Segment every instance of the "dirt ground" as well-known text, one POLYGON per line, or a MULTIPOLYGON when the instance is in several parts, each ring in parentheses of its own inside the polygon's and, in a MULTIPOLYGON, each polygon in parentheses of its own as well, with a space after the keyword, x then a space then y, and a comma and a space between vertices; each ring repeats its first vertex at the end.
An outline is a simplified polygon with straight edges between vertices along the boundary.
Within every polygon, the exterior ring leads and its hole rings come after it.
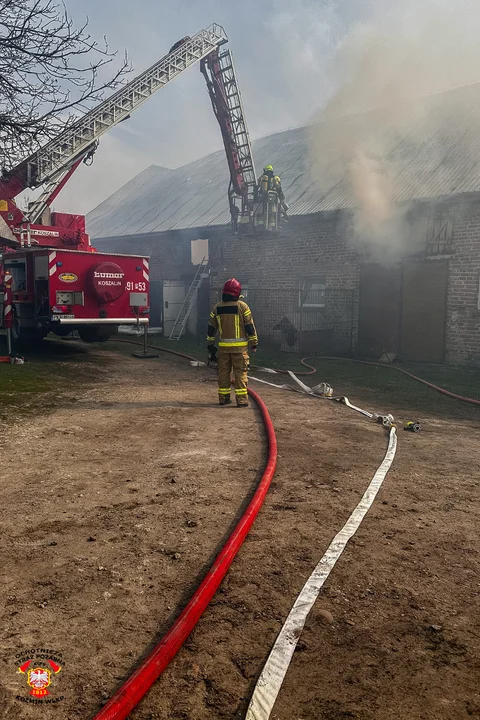
MULTIPOLYGON (((104 351, 91 351, 92 372, 89 382, 69 385, 55 407, 19 415, 11 411, 5 424, 1 454, 3 510, 1 539, 2 591, 0 718, 89 720, 169 626, 199 582, 255 488, 265 458, 264 435, 258 410, 217 407, 214 378, 209 371, 166 356, 146 362, 104 351), (53 678, 50 698, 65 697, 54 705, 34 707, 15 698, 29 696, 26 676, 18 672, 20 660, 39 647, 62 660, 62 670, 53 678)), ((330 576, 308 620, 272 716, 274 720, 458 720, 480 717, 480 634, 479 513, 480 417, 457 410, 454 418, 428 416, 422 434, 399 433, 398 454, 372 509, 330 576), (324 619, 322 609, 332 613, 333 624, 324 619)), ((387 445, 386 431, 343 406, 253 384, 269 407, 279 443, 279 467, 261 513, 218 593, 182 650, 131 716, 132 720, 233 720, 243 718, 254 686, 273 643, 301 587, 360 498, 382 459, 387 445)), ((349 387, 349 398, 369 408, 404 412, 401 407, 374 407, 382 398, 361 398, 349 387)), ((335 385, 335 378, 317 378, 335 385)))

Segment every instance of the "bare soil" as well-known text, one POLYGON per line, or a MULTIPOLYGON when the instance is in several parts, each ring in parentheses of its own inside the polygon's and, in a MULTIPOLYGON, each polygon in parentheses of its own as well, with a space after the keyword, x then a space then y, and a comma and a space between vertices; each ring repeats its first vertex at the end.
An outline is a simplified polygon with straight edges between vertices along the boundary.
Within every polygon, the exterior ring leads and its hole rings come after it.
MULTIPOLYGON (((233 527, 257 484, 265 458, 265 442, 259 411, 216 407, 215 379, 209 371, 169 357, 143 362, 109 352, 92 351, 99 359, 89 383, 67 385, 57 406, 7 416, 1 453, 3 514, 1 539, 2 593, 0 718, 91 719, 178 615, 233 527), (20 653, 38 647, 62 653, 63 669, 53 677, 50 698, 65 697, 60 703, 35 708, 15 698, 29 696, 26 676, 18 672, 20 653)), ((479 509, 480 423, 470 412, 427 417, 422 434, 399 433, 398 455, 373 508, 336 566, 310 616, 274 710, 274 720, 463 720, 480 717, 479 509)), ((261 513, 214 600, 180 653, 130 717, 134 720, 218 720, 243 718, 257 677, 294 600, 335 533, 341 528, 382 460, 388 439, 383 429, 342 406, 256 385, 270 411, 279 443, 279 468, 261 513)), ((386 400, 370 392, 367 398, 356 395, 354 388, 345 388, 351 400, 375 410, 386 400)))

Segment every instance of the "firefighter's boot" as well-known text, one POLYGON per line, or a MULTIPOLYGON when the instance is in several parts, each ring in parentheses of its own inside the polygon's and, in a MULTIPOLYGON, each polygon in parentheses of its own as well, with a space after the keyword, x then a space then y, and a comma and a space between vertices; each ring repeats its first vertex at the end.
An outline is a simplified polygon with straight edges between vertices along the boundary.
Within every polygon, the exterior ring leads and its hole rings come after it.
POLYGON ((222 406, 231 404, 231 399, 230 395, 226 396, 228 395, 219 394, 219 404, 222 406))

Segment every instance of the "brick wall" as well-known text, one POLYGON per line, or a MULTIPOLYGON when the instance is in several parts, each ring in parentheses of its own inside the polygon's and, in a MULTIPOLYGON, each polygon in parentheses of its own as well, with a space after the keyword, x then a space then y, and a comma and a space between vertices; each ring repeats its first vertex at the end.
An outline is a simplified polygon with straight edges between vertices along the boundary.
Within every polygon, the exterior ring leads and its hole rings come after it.
MULTIPOLYGON (((253 288, 293 292, 298 290, 300 281, 305 278, 324 279, 328 289, 352 291, 352 335, 354 348, 358 334, 358 315, 360 272, 363 255, 355 241, 352 216, 347 211, 291 218, 280 236, 269 236, 265 238, 232 236, 227 229, 217 228, 192 230, 184 233, 175 232, 98 241, 98 249, 130 253, 143 253, 151 256, 151 280, 178 279, 190 270, 190 239, 209 237, 210 266, 212 270, 212 299, 217 297, 218 291, 227 277, 235 276, 253 288)), ((472 197, 416 206, 415 213, 426 219, 439 209, 452 220, 451 248, 447 257, 449 264, 446 328, 446 362, 450 364, 480 364, 480 311, 478 305, 480 266, 480 199, 472 197)), ((416 232, 416 247, 410 246, 409 253, 418 258, 427 258, 427 223, 420 223, 416 232)))
POLYGON ((478 307, 480 264, 480 204, 476 201, 470 204, 461 204, 450 209, 453 222, 453 253, 449 260, 449 278, 447 308, 447 324, 446 361, 450 364, 480 364, 480 311, 478 307))
MULTIPOLYGON (((358 313, 361 255, 355 243, 352 217, 348 212, 292 218, 280 236, 265 239, 232 237, 227 235, 212 241, 214 266, 218 273, 214 285, 217 289, 226 277, 234 275, 256 287, 293 289, 299 287, 299 280, 307 276, 324 278, 328 288, 353 290, 353 346, 358 338, 358 313)), ((480 364, 480 311, 478 307, 480 272, 480 200, 476 198, 458 198, 445 203, 435 203, 435 210, 439 208, 451 218, 453 229, 451 253, 447 256, 449 268, 446 321, 446 362, 450 364, 480 364)), ((426 236, 417 237, 415 252, 404 257, 426 257, 426 236)), ((429 216, 434 210, 431 204, 415 208, 417 213, 429 216)))
MULTIPOLYGON (((211 266, 215 274, 212 281, 214 296, 228 277, 235 276, 251 288, 283 292, 297 298, 301 280, 308 278, 324 279, 327 289, 352 291, 338 296, 338 312, 349 317, 343 321, 352 322, 351 337, 354 346, 358 329, 359 262, 353 244, 352 220, 349 213, 340 212, 292 218, 283 228, 281 235, 261 238, 224 235, 218 234, 210 238, 210 250, 211 266), (350 299, 353 293, 353 303, 350 299)), ((293 302, 289 316, 298 323, 298 318, 294 317, 298 307, 293 302)), ((328 310, 331 317, 335 316, 335 307, 328 310)), ((330 302, 335 302, 333 293, 329 293, 330 302)))
POLYGON ((268 288, 284 287, 286 289, 297 289, 299 278, 307 276, 326 277, 328 286, 335 287, 354 288, 358 283, 358 263, 350 240, 351 234, 351 221, 348 214, 333 213, 320 218, 316 215, 292 219, 283 229, 281 235, 263 238, 253 237, 233 237, 227 234, 223 237, 211 239, 211 257, 214 267, 221 273, 228 275, 234 272, 247 278, 252 285, 268 288))
POLYGON ((180 280, 184 274, 191 273, 192 269, 191 260, 191 244, 189 235, 177 232, 170 233, 159 233, 145 235, 95 239, 91 243, 101 252, 116 252, 120 253, 145 255, 150 257, 150 277, 152 281, 173 280, 180 280))

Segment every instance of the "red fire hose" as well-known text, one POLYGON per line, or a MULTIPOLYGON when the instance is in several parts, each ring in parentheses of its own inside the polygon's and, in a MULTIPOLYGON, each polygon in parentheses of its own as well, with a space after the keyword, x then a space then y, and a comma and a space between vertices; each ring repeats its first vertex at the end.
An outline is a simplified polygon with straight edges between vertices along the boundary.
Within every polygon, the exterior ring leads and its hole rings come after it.
MULTIPOLYGON (((92 720, 125 720, 165 669, 182 646, 205 610, 227 572, 251 527, 263 503, 275 471, 277 459, 277 446, 274 428, 265 404, 253 390, 249 389, 249 394, 256 402, 261 412, 268 438, 268 459, 259 485, 245 512, 211 567, 206 576, 178 618, 141 665, 92 720)), ((390 367, 444 394, 460 400, 480 405, 480 401, 458 395, 435 385, 400 368, 367 361, 353 360, 354 362, 381 367, 390 367)), ((159 350, 191 360, 197 359, 186 354, 158 347, 152 346, 159 350)), ((307 363, 305 358, 300 362, 309 368, 309 372, 297 373, 308 375, 316 373, 316 369, 307 363)), ((322 357, 326 360, 340 360, 346 358, 322 357)), ((116 340, 120 342, 139 344, 128 340, 116 340)))
POLYGON ((432 388, 441 393, 461 401, 477 405, 480 405, 480 400, 475 399, 462 396, 454 393, 434 384, 419 377, 407 371, 397 367, 392 368, 427 386, 432 388))
POLYGON ((263 503, 276 468, 277 456, 277 444, 273 425, 265 404, 254 391, 249 390, 249 394, 255 401, 260 409, 266 430, 268 441, 268 454, 267 463, 256 491, 245 512, 211 567, 206 576, 176 621, 136 671, 112 697, 93 720, 125 720, 165 669, 181 647, 197 623, 218 588, 250 529, 263 503))

